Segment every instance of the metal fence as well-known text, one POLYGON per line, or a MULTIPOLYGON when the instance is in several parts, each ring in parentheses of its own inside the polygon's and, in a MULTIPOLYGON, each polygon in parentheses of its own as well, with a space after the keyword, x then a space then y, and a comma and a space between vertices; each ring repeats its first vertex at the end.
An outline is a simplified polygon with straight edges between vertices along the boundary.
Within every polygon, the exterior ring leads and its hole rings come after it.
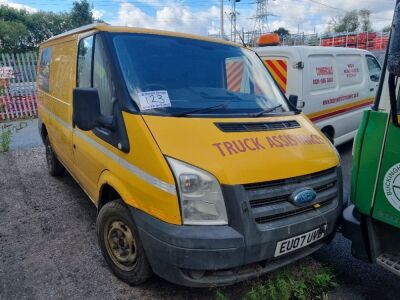
POLYGON ((10 120, 35 116, 37 115, 37 100, 36 77, 37 53, 20 53, 18 54, 0 54, 0 122, 4 120, 10 120))

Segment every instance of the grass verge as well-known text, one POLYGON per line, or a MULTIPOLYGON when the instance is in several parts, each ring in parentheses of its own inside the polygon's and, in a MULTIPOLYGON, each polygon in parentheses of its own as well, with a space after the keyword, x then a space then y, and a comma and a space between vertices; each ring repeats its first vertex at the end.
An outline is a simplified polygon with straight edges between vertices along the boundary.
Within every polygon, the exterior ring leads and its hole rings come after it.
POLYGON ((324 266, 309 257, 299 262, 278 270, 260 278, 255 280, 250 280, 244 285, 240 295, 232 295, 229 291, 229 287, 215 290, 215 300, 241 299, 246 300, 260 300, 269 299, 273 300, 277 299, 282 300, 297 299, 301 300, 310 299, 326 299, 328 292, 337 286, 333 272, 331 268, 324 266))
POLYGON ((11 130, 7 129, 3 130, 2 130, 0 134, 0 152, 7 152, 9 149, 10 144, 11 140, 11 134, 12 136, 11 130))

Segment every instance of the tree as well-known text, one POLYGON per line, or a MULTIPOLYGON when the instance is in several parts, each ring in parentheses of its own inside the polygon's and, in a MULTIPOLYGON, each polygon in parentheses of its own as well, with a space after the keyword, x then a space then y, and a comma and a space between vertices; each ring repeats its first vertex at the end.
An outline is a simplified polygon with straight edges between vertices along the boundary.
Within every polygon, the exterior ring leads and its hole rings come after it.
POLYGON ((53 36, 78 27, 92 23, 95 21, 93 17, 92 9, 89 4, 88 0, 73 1, 73 6, 70 12, 63 12, 59 13, 39 11, 40 12, 30 13, 23 9, 19 10, 5 5, 0 5, 0 53, 11 52, 20 52, 36 50, 39 44, 53 36))
POLYGON ((286 29, 282 27, 280 27, 276 30, 272 32, 275 33, 279 35, 280 37, 285 36, 290 34, 289 30, 286 29))
POLYGON ((92 10, 88 1, 89 0, 82 0, 80 1, 75 1, 74 0, 72 9, 69 15, 69 17, 71 24, 71 28, 75 28, 93 23, 95 20, 94 21, 92 10))
POLYGON ((360 24, 359 19, 359 15, 357 11, 358 10, 353 10, 349 12, 346 12, 344 16, 343 17, 339 17, 337 22, 338 23, 334 24, 333 28, 335 32, 352 32, 357 30, 360 24))
POLYGON ((361 30, 364 31, 371 31, 372 29, 370 18, 371 11, 367 9, 362 9, 358 11, 361 25, 361 30))
POLYGON ((386 32, 384 33, 389 32, 390 32, 391 28, 391 25, 387 25, 382 28, 382 32, 386 32))
POLYGON ((22 23, 18 22, 10 21, 6 21, 0 20, 0 47, 1 51, 6 53, 11 52, 17 52, 26 50, 23 44, 24 39, 26 39, 28 32, 26 28, 22 23))

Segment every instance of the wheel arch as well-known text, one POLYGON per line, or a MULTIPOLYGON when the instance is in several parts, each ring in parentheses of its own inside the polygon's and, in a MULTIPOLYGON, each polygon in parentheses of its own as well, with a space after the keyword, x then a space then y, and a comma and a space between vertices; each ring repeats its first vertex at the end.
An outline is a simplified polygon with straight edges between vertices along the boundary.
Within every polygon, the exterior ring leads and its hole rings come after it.
POLYGON ((335 128, 331 125, 328 125, 324 126, 321 130, 321 132, 325 134, 329 139, 332 143, 333 143, 335 136, 335 128))
POLYGON ((39 129, 39 133, 43 143, 45 143, 45 140, 48 135, 47 127, 46 126, 43 122, 39 120, 38 125, 39 129))
POLYGON ((106 204, 111 201, 121 199, 125 205, 129 204, 130 206, 137 207, 137 203, 135 199, 131 196, 127 188, 123 182, 115 176, 108 170, 104 170, 99 178, 98 189, 98 198, 96 202, 97 207, 98 211, 106 204))

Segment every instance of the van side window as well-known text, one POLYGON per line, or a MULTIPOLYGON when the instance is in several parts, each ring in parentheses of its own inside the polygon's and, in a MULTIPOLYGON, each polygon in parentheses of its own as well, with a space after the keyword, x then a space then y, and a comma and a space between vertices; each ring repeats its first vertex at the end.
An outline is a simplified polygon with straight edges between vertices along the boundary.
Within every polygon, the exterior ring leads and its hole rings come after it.
POLYGON ((50 77, 50 65, 52 54, 52 48, 43 48, 41 54, 39 70, 39 85, 42 90, 49 92, 50 87, 49 83, 50 77))
POLYGON ((78 55, 77 78, 77 87, 91 87, 91 78, 92 62, 93 54, 92 56, 93 48, 93 36, 90 36, 80 40, 78 48, 78 55))
POLYGON ((369 73, 371 81, 378 82, 380 77, 381 72, 381 68, 379 64, 375 58, 371 56, 366 56, 369 73))
POLYGON ((107 58, 104 48, 104 44, 100 35, 96 35, 95 42, 94 58, 93 67, 93 87, 97 89, 99 94, 100 104, 100 110, 103 115, 112 115, 113 111, 113 104, 115 100, 114 93, 114 87, 112 81, 110 64, 107 58))

